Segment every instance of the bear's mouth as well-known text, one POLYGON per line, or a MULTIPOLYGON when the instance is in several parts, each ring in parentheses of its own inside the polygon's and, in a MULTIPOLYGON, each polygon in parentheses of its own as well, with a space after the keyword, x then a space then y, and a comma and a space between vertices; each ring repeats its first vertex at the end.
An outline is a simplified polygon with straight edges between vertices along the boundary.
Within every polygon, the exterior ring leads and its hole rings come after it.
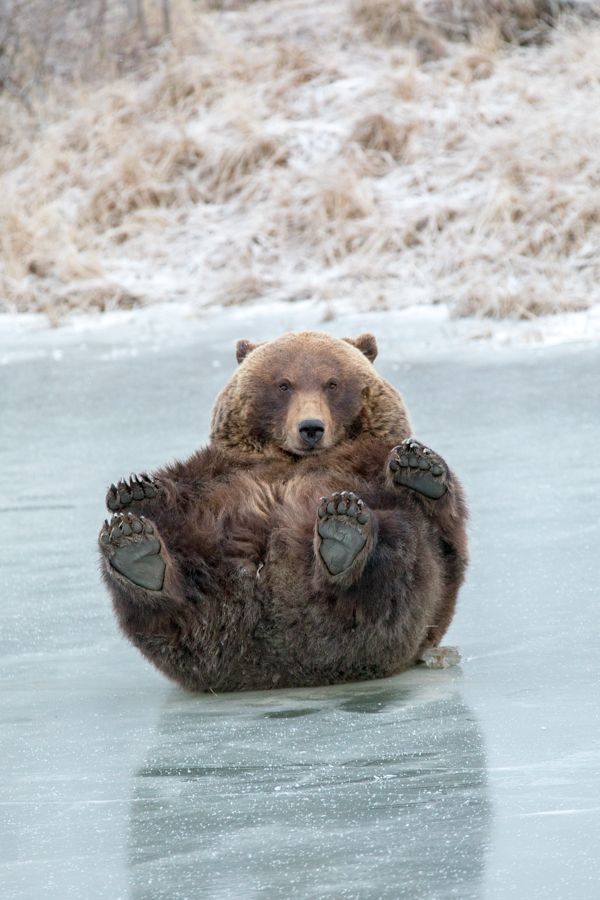
POLYGON ((283 449, 289 454, 298 458, 302 458, 319 455, 322 455, 329 447, 320 446, 299 448, 295 447, 285 446, 283 449))

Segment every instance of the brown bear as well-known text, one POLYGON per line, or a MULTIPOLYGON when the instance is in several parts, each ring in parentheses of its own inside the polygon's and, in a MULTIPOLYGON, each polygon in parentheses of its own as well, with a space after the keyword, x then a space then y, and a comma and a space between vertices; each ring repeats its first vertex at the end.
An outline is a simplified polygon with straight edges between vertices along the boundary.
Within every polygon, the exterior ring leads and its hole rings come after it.
POLYGON ((439 456, 412 438, 408 413, 399 393, 375 371, 376 341, 370 333, 343 341, 318 332, 303 332, 256 345, 245 339, 237 343, 238 368, 215 401, 209 446, 150 475, 143 474, 111 486, 106 499, 114 517, 102 527, 99 538, 103 572, 122 630, 162 672, 188 689, 217 691, 317 685, 390 676, 425 658, 430 664, 447 665, 453 656, 437 647, 451 620, 467 563, 466 510, 461 484, 439 456))

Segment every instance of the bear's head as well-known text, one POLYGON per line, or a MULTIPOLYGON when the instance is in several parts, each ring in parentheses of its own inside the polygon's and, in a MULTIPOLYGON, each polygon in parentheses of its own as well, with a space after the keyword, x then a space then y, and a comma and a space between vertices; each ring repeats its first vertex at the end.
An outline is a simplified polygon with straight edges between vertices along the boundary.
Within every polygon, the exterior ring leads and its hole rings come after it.
POLYGON ((376 340, 371 333, 341 340, 319 332, 287 333, 276 340, 256 345, 247 340, 240 340, 237 345, 238 368, 218 397, 213 412, 211 439, 215 445, 232 450, 276 456, 282 454, 300 457, 323 453, 331 448, 364 435, 383 438, 392 446, 411 434, 407 411, 399 393, 376 372, 373 362, 377 354, 376 340))

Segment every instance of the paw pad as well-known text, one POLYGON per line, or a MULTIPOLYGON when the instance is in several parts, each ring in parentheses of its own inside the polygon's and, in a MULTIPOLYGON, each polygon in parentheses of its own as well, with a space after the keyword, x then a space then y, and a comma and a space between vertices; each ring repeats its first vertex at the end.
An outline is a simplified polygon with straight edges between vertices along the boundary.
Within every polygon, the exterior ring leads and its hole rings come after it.
POLYGON ((131 513, 116 513, 110 521, 105 520, 99 538, 101 548, 111 567, 135 585, 155 592, 161 589, 164 581, 165 565, 161 555, 161 545, 151 522, 142 516, 137 516, 131 513))
POLYGON ((317 513, 318 517, 317 529, 320 540, 319 553, 329 573, 334 576, 338 575, 352 568, 367 543, 371 515, 360 498, 351 491, 343 491, 321 498, 317 513))

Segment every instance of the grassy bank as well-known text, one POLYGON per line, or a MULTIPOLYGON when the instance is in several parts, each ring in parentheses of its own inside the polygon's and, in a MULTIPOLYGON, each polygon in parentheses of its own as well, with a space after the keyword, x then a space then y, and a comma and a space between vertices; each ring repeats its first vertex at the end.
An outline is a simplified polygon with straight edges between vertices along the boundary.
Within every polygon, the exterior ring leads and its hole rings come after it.
POLYGON ((16 49, 4 53, 0 98, 0 311, 43 311, 55 322, 72 310, 125 308, 162 300, 192 299, 198 306, 313 297, 327 304, 342 297, 357 309, 395 308, 414 303, 448 303, 455 315, 531 317, 599 303, 600 246, 599 155, 600 31, 593 16, 558 16, 558 5, 539 1, 364 0, 232 2, 83 4, 87 18, 57 16, 57 4, 28 3, 9 21, 22 29, 16 49))

